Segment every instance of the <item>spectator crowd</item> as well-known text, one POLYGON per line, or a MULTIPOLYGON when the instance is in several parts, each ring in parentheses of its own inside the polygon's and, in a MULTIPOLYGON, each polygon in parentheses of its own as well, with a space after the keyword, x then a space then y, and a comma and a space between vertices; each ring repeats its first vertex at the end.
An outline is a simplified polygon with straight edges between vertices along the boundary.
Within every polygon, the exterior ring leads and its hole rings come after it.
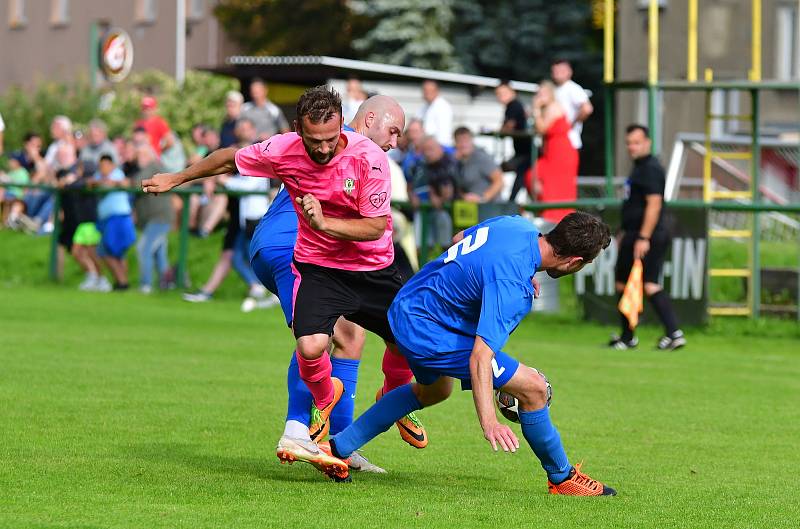
MULTIPOLYGON (((177 172, 222 147, 245 146, 291 129, 280 107, 270 101, 268 84, 255 78, 249 84, 249 102, 237 90, 227 93, 219 129, 200 122, 191 129, 191 145, 188 149, 159 112, 157 98, 148 95, 141 99, 141 114, 126 136, 110 138, 104 121, 93 119, 84 130, 76 129, 68 116, 56 116, 50 125, 51 144, 45 146, 42 135, 28 132, 21 150, 7 154, 7 171, 0 178, 7 185, 0 187, 3 227, 44 235, 53 231, 55 215, 62 221, 58 239, 62 255, 70 254, 85 272, 81 290, 109 291, 130 289, 128 253, 135 248, 138 265, 138 290, 148 295, 155 289, 175 288, 175 276, 169 256, 169 233, 176 229, 185 204, 189 209, 190 233, 203 239, 217 229, 224 229, 223 247, 212 273, 199 290, 183 295, 190 302, 207 302, 232 268, 247 286, 248 299, 242 307, 269 306, 273 301, 250 269, 248 248, 254 227, 269 205, 269 180, 223 175, 196 185, 186 203, 178 195, 141 195, 127 191, 159 172, 177 172), (56 200, 50 186, 63 190, 60 210, 55 212, 56 200), (220 190, 259 192, 253 195, 228 195, 220 190)), ((512 139, 514 154, 500 164, 475 142, 474 131, 455 123, 453 109, 435 80, 426 80, 421 85, 422 107, 411 119, 390 157, 407 184, 401 196, 409 202, 403 213, 416 229, 416 244, 449 247, 454 228, 448 204, 455 199, 479 205, 518 201, 520 190, 539 201, 567 201, 577 199, 577 177, 582 124, 594 110, 584 90, 572 80, 572 69, 567 61, 557 60, 552 63, 551 80, 543 81, 528 110, 509 82, 502 81, 495 91, 496 99, 506 108, 498 132, 512 139), (534 134, 544 139, 538 160, 531 160, 531 139, 534 134), (504 197, 504 172, 515 174, 509 195, 504 197), (428 215, 427 241, 422 241, 420 215, 428 215)), ((348 80, 342 113, 350 117, 369 95, 356 78, 348 80)), ((543 217, 555 223, 570 210, 548 210, 543 217)), ((0 115, 0 155, 3 151, 4 123, 0 115)))

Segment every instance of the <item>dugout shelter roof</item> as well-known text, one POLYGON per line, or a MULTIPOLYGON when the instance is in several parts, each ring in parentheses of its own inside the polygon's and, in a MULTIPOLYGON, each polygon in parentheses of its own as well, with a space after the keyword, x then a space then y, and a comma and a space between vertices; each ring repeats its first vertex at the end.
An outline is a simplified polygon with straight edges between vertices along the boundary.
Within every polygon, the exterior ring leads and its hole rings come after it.
MULTIPOLYGON (((501 80, 497 78, 419 68, 392 65, 326 56, 244 56, 238 55, 227 58, 224 65, 211 69, 211 71, 239 78, 245 84, 254 77, 259 77, 271 82, 310 85, 324 84, 331 79, 345 79, 353 75, 362 80, 401 81, 421 81, 429 79, 448 84, 465 86, 477 92, 485 88, 494 89, 501 80)), ((516 90, 529 93, 538 92, 538 84, 511 80, 510 85, 516 90)))

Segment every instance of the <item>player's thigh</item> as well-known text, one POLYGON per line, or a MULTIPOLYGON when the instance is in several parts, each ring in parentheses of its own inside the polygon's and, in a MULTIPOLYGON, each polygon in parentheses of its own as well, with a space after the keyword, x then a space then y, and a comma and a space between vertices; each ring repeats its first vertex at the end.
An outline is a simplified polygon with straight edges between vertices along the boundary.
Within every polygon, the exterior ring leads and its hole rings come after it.
POLYGON ((353 286, 359 298, 359 308, 355 313, 348 315, 348 319, 383 338, 387 343, 395 343, 395 339, 388 320, 387 313, 390 306, 403 284, 403 280, 397 265, 393 264, 382 270, 361 273, 358 283, 353 286))
POLYGON ((532 411, 540 409, 548 405, 551 393, 549 383, 544 375, 537 370, 521 363, 512 377, 499 389, 512 395, 518 399, 521 409, 525 411, 532 411))
POLYGON ((258 278, 265 287, 279 298, 280 303, 287 325, 291 327, 293 315, 293 300, 295 277, 292 270, 292 256, 293 250, 289 248, 278 248, 274 249, 262 248, 251 258, 251 267, 258 278))
POLYGON ((341 271, 295 261, 291 265, 295 277, 293 303, 294 310, 293 317, 293 328, 296 339, 308 335, 325 334, 332 337, 335 325, 340 316, 355 312, 358 308, 358 299, 348 284, 349 275, 341 271))
POLYGON ((333 342, 333 356, 337 358, 353 359, 355 360, 360 359, 366 338, 364 329, 358 325, 340 316, 334 327, 333 342))
POLYGON ((414 384, 412 387, 417 398, 423 407, 429 407, 439 403, 447 399, 452 392, 453 386, 453 378, 444 376, 438 378, 432 383, 427 385, 418 383, 414 384))

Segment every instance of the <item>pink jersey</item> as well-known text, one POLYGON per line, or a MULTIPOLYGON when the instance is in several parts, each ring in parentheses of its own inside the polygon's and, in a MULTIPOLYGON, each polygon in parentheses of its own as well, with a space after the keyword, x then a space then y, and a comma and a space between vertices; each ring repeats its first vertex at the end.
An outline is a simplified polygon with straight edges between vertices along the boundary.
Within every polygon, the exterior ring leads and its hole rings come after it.
POLYGON ((394 259, 390 205, 391 189, 387 155, 375 144, 360 134, 344 131, 348 145, 327 164, 321 165, 313 161, 306 152, 301 137, 294 132, 274 136, 262 142, 238 150, 234 159, 241 175, 281 179, 291 197, 298 216, 298 232, 294 256, 297 261, 332 268, 354 271, 380 270, 390 265, 394 259), (313 229, 305 218, 296 198, 312 193, 320 201, 324 217, 343 219, 388 216, 387 227, 381 239, 364 242, 342 240, 313 229))

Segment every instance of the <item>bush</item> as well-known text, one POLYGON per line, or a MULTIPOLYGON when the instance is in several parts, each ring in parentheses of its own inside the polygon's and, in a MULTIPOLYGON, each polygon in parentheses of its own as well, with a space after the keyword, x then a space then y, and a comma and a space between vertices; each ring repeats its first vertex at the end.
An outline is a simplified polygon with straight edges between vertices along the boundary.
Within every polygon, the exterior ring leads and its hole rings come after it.
POLYGON ((93 117, 100 117, 108 123, 110 135, 129 135, 136 120, 139 116, 139 103, 143 95, 152 94, 158 98, 160 113, 185 143, 189 141, 192 124, 202 122, 218 128, 223 120, 225 92, 239 88, 237 79, 196 71, 187 71, 184 87, 180 88, 172 77, 160 71, 148 70, 131 76, 125 81, 106 91, 93 91, 87 77, 82 77, 70 82, 47 81, 38 83, 33 91, 18 87, 13 87, 0 97, 0 111, 6 123, 5 146, 7 153, 21 148, 24 135, 30 131, 41 134, 49 142, 49 125, 54 116, 62 114, 70 117, 78 127, 84 127, 93 117))

